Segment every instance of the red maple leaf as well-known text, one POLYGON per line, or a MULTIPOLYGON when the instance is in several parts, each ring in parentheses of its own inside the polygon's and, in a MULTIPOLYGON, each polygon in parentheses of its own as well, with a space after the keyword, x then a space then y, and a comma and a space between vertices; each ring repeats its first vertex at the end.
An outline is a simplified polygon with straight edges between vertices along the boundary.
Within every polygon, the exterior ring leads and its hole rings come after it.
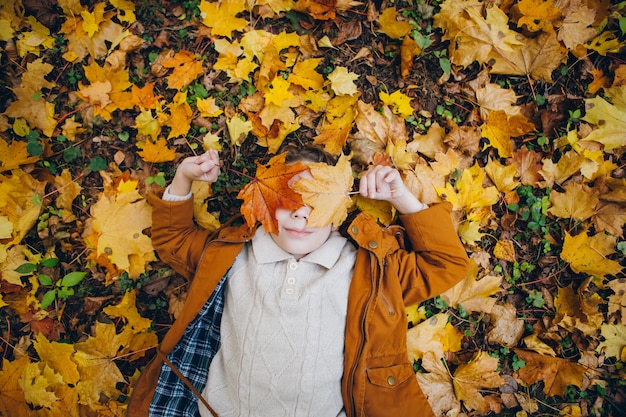
POLYGON ((302 196, 290 188, 289 182, 296 175, 308 169, 300 162, 292 164, 284 164, 286 154, 275 155, 266 165, 257 164, 257 172, 255 178, 239 192, 238 198, 243 200, 241 212, 249 226, 253 227, 257 221, 261 223, 267 232, 278 233, 278 225, 274 215, 277 208, 284 208, 292 210, 297 209, 303 205, 302 196))

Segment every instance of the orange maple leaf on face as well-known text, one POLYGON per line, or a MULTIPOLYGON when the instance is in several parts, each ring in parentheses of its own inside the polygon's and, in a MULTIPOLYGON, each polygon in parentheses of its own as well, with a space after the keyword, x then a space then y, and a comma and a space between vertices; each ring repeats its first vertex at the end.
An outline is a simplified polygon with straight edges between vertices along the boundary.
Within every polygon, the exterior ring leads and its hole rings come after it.
POLYGON ((277 208, 283 208, 291 210, 295 210, 303 205, 302 197, 289 187, 289 182, 294 176, 308 170, 305 166, 299 162, 294 164, 285 164, 286 153, 274 156, 266 165, 257 164, 257 172, 255 178, 240 191, 237 197, 243 200, 241 211, 249 227, 253 227, 258 220, 268 233, 278 233, 278 225, 275 214, 277 208))

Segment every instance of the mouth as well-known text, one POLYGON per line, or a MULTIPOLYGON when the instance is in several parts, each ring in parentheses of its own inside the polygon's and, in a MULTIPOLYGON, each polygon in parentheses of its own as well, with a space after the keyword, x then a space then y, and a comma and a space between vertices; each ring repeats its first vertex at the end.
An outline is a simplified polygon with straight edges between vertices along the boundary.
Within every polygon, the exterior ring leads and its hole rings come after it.
POLYGON ((292 229, 286 228, 288 229, 284 229, 286 233, 290 235, 290 236, 297 237, 299 238, 308 236, 311 232, 304 229, 292 229))

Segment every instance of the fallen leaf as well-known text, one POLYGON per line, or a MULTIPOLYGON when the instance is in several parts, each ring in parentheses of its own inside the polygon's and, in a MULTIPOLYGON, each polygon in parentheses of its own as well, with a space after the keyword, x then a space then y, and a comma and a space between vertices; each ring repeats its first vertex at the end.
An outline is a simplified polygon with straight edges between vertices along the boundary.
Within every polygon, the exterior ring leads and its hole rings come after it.
POLYGON ((514 349, 515 354, 527 364, 515 373, 516 380, 524 383, 530 385, 540 381, 544 381, 543 391, 547 396, 564 395, 566 389, 570 384, 580 388, 582 383, 585 372, 585 368, 577 363, 573 363, 568 360, 546 356, 540 354, 519 349, 514 349))

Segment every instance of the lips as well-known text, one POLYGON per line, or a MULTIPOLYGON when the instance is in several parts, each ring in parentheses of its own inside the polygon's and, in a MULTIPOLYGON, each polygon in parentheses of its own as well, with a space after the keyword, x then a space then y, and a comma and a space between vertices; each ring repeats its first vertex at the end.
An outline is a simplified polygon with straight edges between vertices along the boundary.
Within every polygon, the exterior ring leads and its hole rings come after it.
POLYGON ((290 229, 286 228, 285 230, 290 236, 297 237, 299 238, 308 236, 311 232, 303 229, 290 229))

